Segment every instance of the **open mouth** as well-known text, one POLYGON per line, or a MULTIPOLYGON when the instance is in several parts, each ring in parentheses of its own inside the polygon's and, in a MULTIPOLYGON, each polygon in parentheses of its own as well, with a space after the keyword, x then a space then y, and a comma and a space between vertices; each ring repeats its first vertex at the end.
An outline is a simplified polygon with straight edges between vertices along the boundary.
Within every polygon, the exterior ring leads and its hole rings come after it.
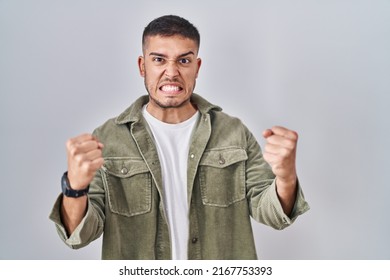
POLYGON ((169 85, 164 85, 159 88, 163 93, 174 94, 180 93, 183 89, 183 88, 177 85, 171 85, 167 84, 169 85))

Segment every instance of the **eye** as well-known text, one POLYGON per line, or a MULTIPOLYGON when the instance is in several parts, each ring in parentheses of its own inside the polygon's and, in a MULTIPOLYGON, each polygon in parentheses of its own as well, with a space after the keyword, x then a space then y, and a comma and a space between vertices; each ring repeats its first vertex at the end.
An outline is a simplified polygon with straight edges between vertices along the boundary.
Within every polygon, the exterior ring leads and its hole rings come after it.
POLYGON ((191 61, 189 59, 185 58, 181 58, 180 60, 179 58, 179 63, 184 64, 189 64, 191 61))
POLYGON ((164 58, 160 57, 154 57, 153 60, 153 62, 159 63, 163 63, 164 62, 164 58))

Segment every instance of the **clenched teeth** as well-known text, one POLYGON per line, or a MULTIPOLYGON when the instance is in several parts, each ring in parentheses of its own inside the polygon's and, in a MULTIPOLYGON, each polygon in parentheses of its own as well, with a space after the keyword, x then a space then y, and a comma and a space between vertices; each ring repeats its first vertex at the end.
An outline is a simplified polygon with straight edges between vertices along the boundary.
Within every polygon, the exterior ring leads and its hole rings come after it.
POLYGON ((165 85, 161 87, 161 90, 165 92, 176 92, 181 90, 181 87, 177 86, 169 85, 165 85))

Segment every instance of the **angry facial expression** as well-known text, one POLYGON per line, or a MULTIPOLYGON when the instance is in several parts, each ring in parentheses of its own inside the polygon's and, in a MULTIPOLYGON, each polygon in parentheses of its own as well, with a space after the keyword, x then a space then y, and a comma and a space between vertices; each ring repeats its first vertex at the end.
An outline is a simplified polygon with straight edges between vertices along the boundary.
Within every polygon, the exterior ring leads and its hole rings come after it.
POLYGON ((197 57, 198 53, 198 47, 194 40, 175 35, 167 37, 159 36, 151 36, 147 37, 143 52, 143 56, 139 57, 138 64, 141 76, 144 77, 145 86, 149 94, 150 98, 148 108, 155 110, 173 109, 182 110, 187 110, 191 107, 190 98, 193 92, 201 63, 201 59, 197 57))

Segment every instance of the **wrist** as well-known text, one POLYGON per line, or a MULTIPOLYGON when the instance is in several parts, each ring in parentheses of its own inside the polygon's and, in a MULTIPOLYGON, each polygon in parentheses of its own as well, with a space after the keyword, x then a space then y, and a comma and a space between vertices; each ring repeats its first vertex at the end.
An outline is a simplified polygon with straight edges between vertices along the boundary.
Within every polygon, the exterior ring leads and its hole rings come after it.
POLYGON ((290 193, 295 191, 297 184, 297 180, 298 182, 297 176, 294 176, 290 178, 281 178, 277 176, 275 180, 275 183, 277 191, 279 194, 286 193, 290 193))
POLYGON ((84 196, 88 194, 89 188, 89 184, 86 188, 78 190, 72 188, 69 181, 68 176, 68 172, 66 171, 63 175, 61 179, 62 193, 63 191, 64 196, 69 197, 76 198, 84 196))
POLYGON ((295 177, 288 178, 284 178, 276 177, 276 179, 279 184, 288 185, 295 185, 297 181, 297 176, 293 176, 295 177))

